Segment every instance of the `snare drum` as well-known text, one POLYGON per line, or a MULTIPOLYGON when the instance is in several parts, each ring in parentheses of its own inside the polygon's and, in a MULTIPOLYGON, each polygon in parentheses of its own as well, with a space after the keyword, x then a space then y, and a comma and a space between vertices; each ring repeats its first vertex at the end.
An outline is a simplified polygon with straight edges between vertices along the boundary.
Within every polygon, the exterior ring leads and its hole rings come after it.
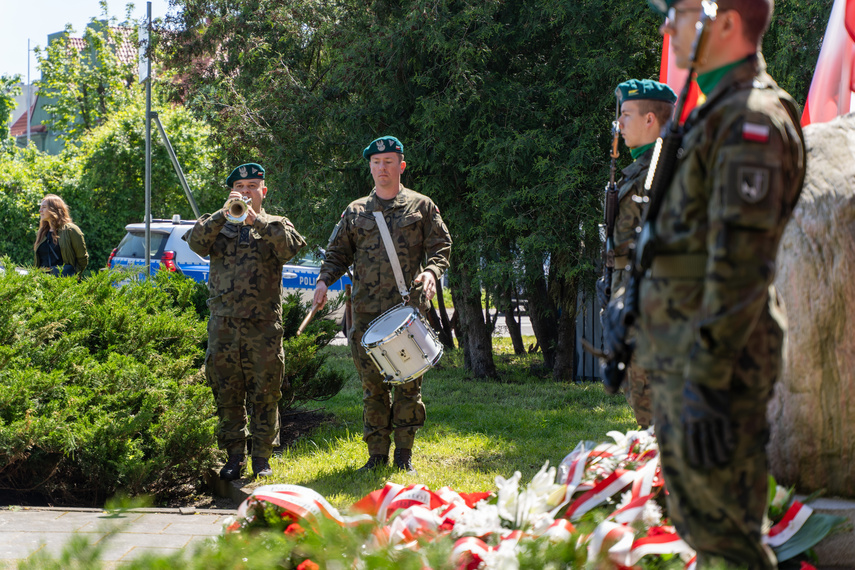
POLYGON ((397 305, 371 322, 362 339, 361 344, 378 369, 385 377, 384 381, 390 384, 401 384, 409 382, 421 376, 438 362, 443 353, 443 347, 432 329, 424 323, 417 309, 404 305, 397 305))

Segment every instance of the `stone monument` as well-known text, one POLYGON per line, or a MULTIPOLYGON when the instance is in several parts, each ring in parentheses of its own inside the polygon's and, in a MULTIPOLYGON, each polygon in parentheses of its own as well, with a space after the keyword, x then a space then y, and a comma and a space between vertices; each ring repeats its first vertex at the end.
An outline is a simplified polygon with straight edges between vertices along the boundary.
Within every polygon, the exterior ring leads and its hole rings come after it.
POLYGON ((801 198, 781 242, 775 283, 786 304, 789 326, 787 346, 787 364, 768 411, 772 428, 769 455, 771 471, 780 484, 793 485, 803 494, 823 488, 828 496, 855 497, 855 114, 850 114, 826 123, 810 125, 805 129, 808 152, 806 181, 801 198))

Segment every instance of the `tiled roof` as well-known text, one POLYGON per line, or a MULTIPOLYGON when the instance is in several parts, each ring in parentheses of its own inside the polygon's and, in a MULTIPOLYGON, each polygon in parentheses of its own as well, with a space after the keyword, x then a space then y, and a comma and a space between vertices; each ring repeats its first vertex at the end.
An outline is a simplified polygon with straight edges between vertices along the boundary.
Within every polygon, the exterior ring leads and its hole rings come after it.
POLYGON ((138 49, 132 40, 133 28, 123 28, 112 28, 122 43, 117 50, 117 56, 122 63, 132 63, 136 61, 138 57, 138 49))
MULTIPOLYGON (((10 135, 14 137, 21 136, 26 136, 27 130, 27 123, 28 115, 27 113, 23 113, 10 128, 10 135)), ((36 125, 31 125, 30 130, 31 134, 46 131, 46 127, 41 124, 36 125)), ((30 116, 34 113, 38 96, 36 96, 30 111, 30 116)))
MULTIPOLYGON (((132 40, 133 29, 125 27, 112 27, 111 29, 121 43, 116 52, 119 61, 124 64, 133 63, 137 60, 138 54, 137 46, 132 40)), ((78 51, 82 51, 87 46, 83 37, 67 37, 68 45, 78 51)))

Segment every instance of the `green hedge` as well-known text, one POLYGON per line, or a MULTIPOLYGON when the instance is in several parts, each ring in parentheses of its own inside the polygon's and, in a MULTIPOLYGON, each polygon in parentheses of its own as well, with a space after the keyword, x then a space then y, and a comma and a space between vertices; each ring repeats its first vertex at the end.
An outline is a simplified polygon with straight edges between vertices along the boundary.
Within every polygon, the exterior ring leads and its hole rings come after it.
POLYGON ((75 278, 56 278, 40 273, 23 276, 9 270, 0 276, 0 487, 21 492, 34 491, 55 502, 67 504, 96 504, 117 493, 163 496, 198 478, 204 469, 213 466, 217 455, 213 433, 216 420, 211 394, 200 371, 204 356, 205 324, 196 313, 197 287, 192 281, 170 278, 164 271, 148 284, 136 282, 117 288, 117 275, 105 271, 79 283, 75 278))
MULTIPOLYGON (((128 278, 126 272, 99 272, 87 279, 57 278, 37 271, 25 276, 10 270, 0 274, 0 488, 21 492, 34 492, 57 504, 101 504, 108 496, 149 494, 159 499, 193 490, 203 473, 221 458, 215 443, 216 409, 202 369, 206 347, 207 285, 161 270, 148 282, 128 278)), ((308 402, 328 399, 338 393, 347 378, 323 365, 326 357, 317 352, 335 336, 339 324, 323 318, 336 304, 324 310, 299 337, 295 334, 310 306, 291 294, 282 305, 287 388, 279 405, 284 411, 308 402)), ((2 261, 7 268, 14 266, 8 257, 2 261)))

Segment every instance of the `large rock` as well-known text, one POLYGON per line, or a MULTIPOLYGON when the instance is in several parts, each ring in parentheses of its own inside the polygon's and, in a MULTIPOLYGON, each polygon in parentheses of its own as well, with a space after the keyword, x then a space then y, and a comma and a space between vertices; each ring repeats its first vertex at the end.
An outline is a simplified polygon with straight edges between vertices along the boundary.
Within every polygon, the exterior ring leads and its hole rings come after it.
POLYGON ((800 201, 784 234, 779 253, 776 284, 786 303, 789 323, 787 365, 769 408, 772 431, 769 453, 772 472, 780 484, 795 484, 800 493, 823 489, 831 496, 855 497, 855 337, 855 181, 855 113, 805 128, 808 150, 807 178, 800 201))

